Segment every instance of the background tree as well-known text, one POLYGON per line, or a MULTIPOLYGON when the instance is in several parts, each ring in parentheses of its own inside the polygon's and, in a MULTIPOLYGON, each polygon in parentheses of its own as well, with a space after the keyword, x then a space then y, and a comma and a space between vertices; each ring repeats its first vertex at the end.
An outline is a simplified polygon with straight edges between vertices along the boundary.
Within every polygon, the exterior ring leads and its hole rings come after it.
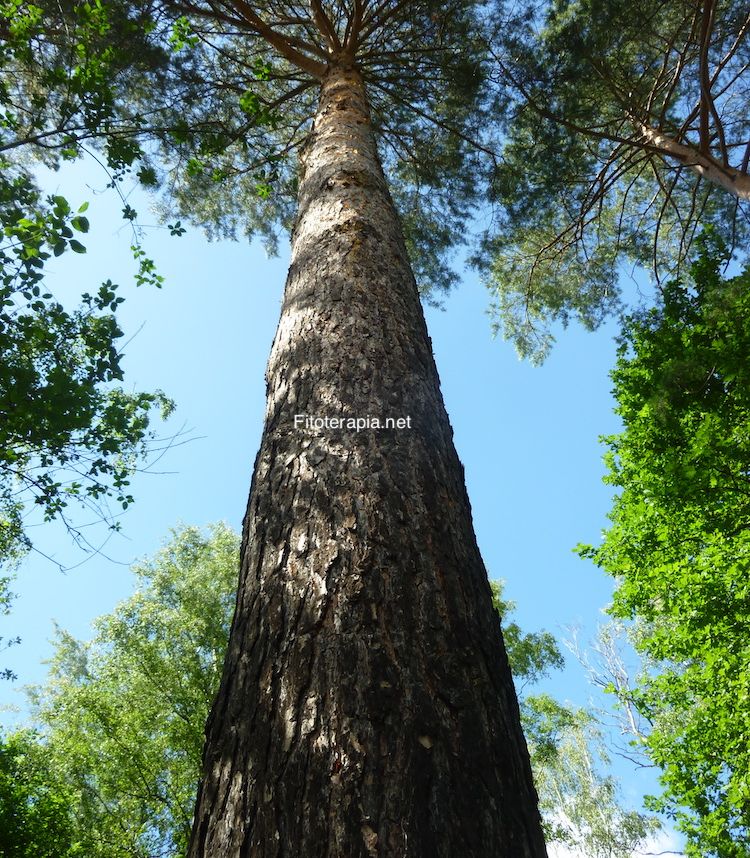
POLYGON ((748 319, 749 271, 729 278, 720 272, 729 255, 724 243, 710 232, 702 240, 688 280, 672 280, 664 288, 664 306, 628 317, 623 331, 618 361, 612 376, 624 432, 608 439, 609 482, 622 489, 610 515, 612 522, 601 547, 584 551, 617 580, 612 614, 636 621, 632 640, 646 659, 646 668, 633 687, 615 689, 646 721, 645 751, 662 770, 663 793, 652 805, 671 814, 689 838, 689 855, 745 856, 750 842, 750 763, 746 739, 750 709, 748 705, 747 539, 750 498, 748 482, 750 408, 747 357, 750 346, 748 319))
POLYGON ((0 211, 5 228, 5 244, 0 246, 0 357, 0 561, 7 566, 32 544, 23 523, 31 503, 41 507, 45 520, 60 519, 83 547, 91 545, 69 517, 67 507, 76 500, 113 528, 118 526, 106 502, 111 499, 124 509, 133 499, 128 490, 129 476, 147 455, 154 434, 148 428, 155 405, 165 417, 173 404, 161 393, 129 393, 113 382, 123 379, 117 341, 123 336, 114 314, 121 300, 112 281, 105 282, 94 295, 84 293, 82 306, 70 311, 46 289, 43 279, 45 260, 69 246, 77 252, 85 251, 72 230, 87 231, 88 223, 82 212, 72 213, 66 200, 59 196, 44 203, 26 175, 10 179, 7 172, 0 183, 0 211))
POLYGON ((72 858, 84 855, 79 849, 74 833, 75 825, 73 814, 76 796, 69 786, 59 776, 49 758, 48 748, 31 732, 19 731, 7 736, 0 736, 0 854, 5 858, 72 858))
POLYGON ((485 245, 482 263, 491 266, 488 281, 496 297, 497 322, 525 354, 542 358, 553 340, 548 323, 573 317, 592 328, 619 306, 619 279, 626 265, 642 265, 659 282, 673 275, 685 261, 699 229, 712 224, 730 247, 743 253, 748 239, 750 126, 749 111, 750 5, 746 2, 690 2, 665 4, 651 0, 623 3, 618 0, 561 1, 542 4, 526 3, 501 8, 492 50, 499 94, 496 110, 503 113, 507 138, 492 184, 491 198, 497 206, 497 216, 485 245))
POLYGON ((73 812, 83 855, 106 858, 116 855, 144 858, 185 855, 189 836, 207 714, 218 685, 236 588, 238 537, 224 525, 216 525, 204 536, 195 528, 182 528, 152 560, 134 566, 137 591, 112 613, 97 620, 95 639, 85 644, 60 631, 47 685, 33 691, 35 718, 44 735, 44 745, 59 777, 74 795, 73 812))
POLYGON ((508 656, 518 692, 524 733, 527 739, 548 844, 558 844, 588 858, 632 858, 633 853, 646 848, 648 838, 662 827, 655 816, 624 808, 616 778, 609 773, 610 759, 602 728, 594 712, 558 701, 546 693, 529 693, 528 689, 554 670, 563 668, 564 660, 556 639, 548 632, 524 633, 511 617, 516 605, 503 597, 503 582, 492 582, 494 604, 501 618, 508 656))

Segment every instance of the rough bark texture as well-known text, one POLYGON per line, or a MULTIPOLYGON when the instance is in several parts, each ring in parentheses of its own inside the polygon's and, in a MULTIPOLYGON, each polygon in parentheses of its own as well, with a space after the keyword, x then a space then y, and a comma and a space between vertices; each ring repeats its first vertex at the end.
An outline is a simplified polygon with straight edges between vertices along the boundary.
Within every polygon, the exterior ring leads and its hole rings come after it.
POLYGON ((203 773, 189 858, 538 858, 546 855, 517 703, 484 568, 475 540, 462 468, 457 457, 413 275, 376 152, 362 80, 355 69, 337 69, 323 80, 320 108, 302 167, 298 217, 281 319, 269 362, 267 417, 245 521, 240 586, 223 681, 209 721, 203 773), (295 424, 295 416, 410 418, 411 429, 309 429, 295 424))

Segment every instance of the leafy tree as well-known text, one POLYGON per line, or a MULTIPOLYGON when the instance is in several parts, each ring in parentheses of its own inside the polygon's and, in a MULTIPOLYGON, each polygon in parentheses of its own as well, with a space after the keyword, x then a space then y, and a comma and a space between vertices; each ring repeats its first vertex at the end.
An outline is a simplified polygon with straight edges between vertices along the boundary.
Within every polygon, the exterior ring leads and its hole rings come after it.
POLYGON ((712 224, 731 247, 744 252, 748 237, 750 186, 749 38, 750 6, 747 2, 666 3, 655 0, 553 0, 547 4, 514 3, 497 23, 492 49, 499 92, 496 109, 504 115, 507 140, 493 182, 492 197, 498 206, 497 224, 486 244, 484 262, 491 264, 488 280, 495 294, 498 323, 526 354, 543 358, 552 341, 548 322, 574 317, 590 328, 619 307, 618 279, 625 265, 642 265, 663 282, 685 261, 699 228, 712 224))
POLYGON ((0 562, 9 563, 31 544, 22 522, 29 501, 41 507, 46 521, 58 517, 74 532, 65 508, 75 499, 114 526, 113 519, 105 504, 110 497, 125 509, 133 498, 128 492, 128 478, 149 448, 151 409, 158 404, 164 416, 173 406, 162 394, 128 393, 112 382, 123 379, 117 342, 122 335, 114 313, 122 300, 110 280, 93 295, 85 294, 80 308, 68 311, 43 284, 43 265, 53 252, 59 255, 68 246, 79 253, 85 250, 72 231, 86 232, 89 224, 81 211, 72 214, 65 198, 56 197, 43 204, 27 176, 0 179, 0 213, 4 226, 5 244, 0 247, 0 415, 0 562))
MULTIPOLYGON (((55 38, 46 37, 47 22, 42 4, 12 0, 0 4, 0 309, 0 564, 10 566, 31 543, 23 522, 30 503, 41 508, 45 519, 61 518, 80 544, 87 542, 69 516, 68 504, 75 500, 115 527, 107 502, 111 499, 124 508, 133 500, 128 491, 129 476, 147 452, 152 435, 148 428, 154 406, 168 412, 172 405, 162 394, 128 393, 114 383, 122 379, 118 341, 122 336, 115 313, 122 300, 111 280, 103 284, 95 294, 84 294, 81 305, 72 310, 70 299, 53 295, 44 279, 47 261, 68 251, 86 252, 78 237, 89 231, 84 204, 75 212, 62 196, 44 197, 35 185, 28 159, 33 154, 52 167, 76 156, 87 134, 111 123, 115 109, 110 81, 126 64, 125 47, 101 44, 111 24, 100 3, 68 4, 80 38, 62 52, 55 38)), ((107 161, 112 170, 124 170, 140 152, 134 141, 114 137, 108 142, 107 161)), ((160 283, 151 263, 137 244, 133 248, 140 263, 136 282, 160 283)))
MULTIPOLYGON (((12 579, 11 576, 0 577, 0 616, 7 616, 10 612, 10 608, 15 595, 10 589, 12 579)), ((17 637, 8 639, 0 636, 0 652, 16 644, 20 643, 20 638, 17 637)), ((0 669, 0 679, 12 680, 16 678, 15 674, 10 668, 0 669)))
POLYGON ((218 524, 205 537, 195 528, 182 528, 153 559, 135 566, 137 592, 96 623, 96 638, 85 644, 60 631, 47 685, 34 691, 36 718, 44 732, 46 752, 53 761, 56 774, 74 794, 75 832, 85 856, 151 858, 155 855, 183 856, 187 848, 207 712, 218 685, 236 587, 238 539, 227 527, 218 524))
POLYGON ((612 522, 601 547, 583 551, 617 579, 612 614, 636 621, 633 641, 646 658, 646 669, 634 688, 619 691, 649 723, 645 751, 662 770, 663 793, 652 805, 670 813, 690 839, 689 855, 739 856, 747 854, 750 841, 750 762, 747 739, 750 710, 748 706, 748 527, 750 500, 748 485, 750 406, 747 355, 750 348, 749 302, 750 271, 729 277, 721 273, 729 253, 715 233, 703 237, 689 280, 672 280, 665 286, 663 307, 630 316, 624 326, 617 365, 612 375, 624 432, 608 438, 609 482, 622 490, 610 515, 612 522))
POLYGON ((526 703, 524 715, 524 729, 530 745, 536 784, 540 795, 540 808, 545 816, 548 843, 557 843, 587 858, 628 858, 645 850, 649 838, 661 829, 658 817, 625 807, 617 779, 608 772, 611 761, 603 731, 592 712, 582 708, 564 706, 549 696, 543 694, 531 697, 526 703))
POLYGON ((47 749, 33 733, 20 731, 7 736, 0 736, 0 854, 5 858, 73 858, 87 854, 80 851, 74 837, 74 822, 71 809, 76 799, 73 791, 57 777, 47 749))
POLYGON ((136 4, 130 7, 93 0, 57 3, 40 0, 3 0, 0 4, 0 61, 2 65, 2 85, 0 89, 0 151, 5 159, 21 159, 31 154, 53 167, 79 156, 90 141, 101 141, 107 165, 115 174, 123 172, 144 157, 139 141, 138 117, 130 117, 123 108, 122 92, 141 86, 145 72, 152 74, 164 67, 165 55, 148 40, 152 24, 147 6, 136 4))

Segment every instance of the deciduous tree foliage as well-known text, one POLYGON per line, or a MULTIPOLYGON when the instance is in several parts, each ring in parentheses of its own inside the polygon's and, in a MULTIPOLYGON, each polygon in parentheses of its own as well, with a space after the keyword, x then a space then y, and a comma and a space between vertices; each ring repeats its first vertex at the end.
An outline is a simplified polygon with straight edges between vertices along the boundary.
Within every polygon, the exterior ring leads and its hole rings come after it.
POLYGON ((624 807, 616 778, 609 771, 610 759, 601 728, 593 712, 558 701, 546 693, 529 693, 529 689, 553 670, 563 668, 564 660, 557 641, 550 632, 524 632, 511 617, 516 605, 504 598, 502 582, 492 582, 493 602, 501 618, 508 655, 519 695, 522 723, 527 740, 548 843, 557 844, 588 858, 632 858, 633 853, 647 849, 647 838, 660 829, 657 817, 624 807))
POLYGON ((114 313, 121 300, 112 281, 105 282, 94 294, 84 294, 82 306, 69 310, 47 290, 43 278, 45 261, 68 246, 81 253, 85 249, 73 236, 73 230, 86 231, 89 227, 82 212, 72 213, 66 200, 59 196, 43 203, 27 176, 6 177, 0 180, 0 215, 4 224, 5 243, 0 246, 0 513, 0 563, 9 564, 32 544, 23 522, 31 503, 41 507, 45 520, 61 519, 84 547, 88 544, 66 509, 74 500, 86 507, 86 514, 116 526, 106 500, 111 499, 125 509, 132 500, 128 490, 129 478, 139 461, 146 457, 152 435, 149 428, 153 406, 161 406, 164 415, 172 405, 161 393, 129 393, 115 383, 123 378, 117 341, 123 336, 114 313))
MULTIPOLYGON (((114 513, 106 503, 111 499, 124 508, 133 500, 128 491, 128 478, 149 447, 152 407, 172 408, 163 394, 129 393, 115 383, 122 379, 118 341, 122 334, 115 317, 121 298, 111 280, 81 300, 79 295, 52 294, 44 276, 48 260, 69 251, 85 253, 85 247, 78 238, 89 230, 85 203, 75 212, 62 196, 45 197, 36 187, 30 162, 32 154, 51 167, 76 156, 88 130, 107 124, 114 113, 110 83, 124 61, 124 47, 100 49, 103 9, 96 4, 73 4, 70 9, 81 37, 62 54, 44 31, 49 24, 40 5, 14 1, 0 4, 0 242, 0 564, 11 565, 31 543, 23 520, 35 503, 47 519, 61 519, 83 547, 87 544, 68 508, 72 500, 84 505, 89 522, 93 516, 114 526, 114 513)), ((106 156, 111 169, 120 170, 135 156, 134 140, 109 139, 106 156)), ((159 282, 151 262, 135 247, 141 265, 136 282, 159 282)))
POLYGON ((214 526, 206 536, 190 526, 178 531, 154 558, 135 566, 136 593, 96 622, 96 637, 86 644, 60 631, 47 683, 33 691, 34 714, 57 774, 74 793, 75 837, 90 858, 184 856, 189 837, 207 713, 217 688, 227 640, 236 587, 239 538, 224 525, 214 526))
POLYGON ((79 850, 74 833, 76 825, 73 815, 76 795, 56 770, 50 759, 49 749, 33 732, 19 731, 7 736, 0 735, 0 854, 5 858, 73 858, 87 854, 79 850))
POLYGON ((668 3, 653 0, 555 0, 549 3, 515 3, 498 23, 492 50, 499 93, 497 110, 504 113, 507 138, 493 182, 493 195, 498 205, 496 230, 489 233, 483 262, 492 264, 489 282, 497 297, 497 321, 525 354, 543 358, 551 343, 550 321, 576 318, 592 328, 618 307, 618 279, 625 266, 642 265, 663 282, 684 262, 700 226, 714 225, 730 247, 744 253, 748 236, 750 126, 749 115, 750 4, 732 0, 668 3))
POLYGON ((722 242, 710 233, 703 240, 689 279, 671 281, 665 286, 663 306, 626 319, 617 365, 612 375, 624 432, 608 439, 609 482, 621 489, 611 514, 612 524, 601 547, 586 552, 618 582, 612 611, 616 616, 636 620, 635 645, 646 656, 648 668, 633 689, 619 689, 650 724, 645 750, 662 771, 663 792, 653 805, 669 813, 689 838, 689 855, 742 856, 750 849, 750 759, 747 740, 750 718, 747 665, 749 657, 748 562, 750 382, 747 357, 750 350, 750 275, 747 271, 732 277, 721 273, 728 254, 722 242))
POLYGON ((562 705, 547 694, 531 696, 523 705, 524 727, 530 746, 535 777, 540 796, 540 807, 545 817, 548 842, 557 843, 587 858, 631 858, 635 854, 648 854, 649 838, 661 829, 661 823, 656 816, 625 806, 618 781, 609 769, 611 761, 603 730, 593 713, 583 708, 562 705))

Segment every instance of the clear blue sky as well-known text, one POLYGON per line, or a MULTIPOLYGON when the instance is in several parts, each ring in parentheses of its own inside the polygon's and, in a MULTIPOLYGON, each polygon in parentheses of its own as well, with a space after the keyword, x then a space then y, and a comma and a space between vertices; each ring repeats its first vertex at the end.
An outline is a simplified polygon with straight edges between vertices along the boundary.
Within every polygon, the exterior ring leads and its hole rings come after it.
MULTIPOLYGON (((53 564, 33 552, 19 569, 16 601, 1 635, 22 635, 22 644, 2 654, 2 663, 17 671, 18 683, 0 683, 0 703, 24 707, 20 686, 42 680, 55 622, 78 637, 88 638, 91 618, 106 612, 132 591, 128 563, 154 552, 177 523, 202 525, 221 519, 239 529, 262 427, 265 363, 278 319, 287 258, 268 260, 256 243, 208 243, 197 230, 173 239, 162 229, 149 230, 144 245, 167 280, 163 289, 133 287, 129 229, 119 217, 120 204, 113 194, 95 192, 106 183, 99 171, 81 166, 47 176, 48 189, 65 194, 74 205, 89 200, 92 226, 86 257, 67 254, 50 265, 49 283, 57 295, 75 297, 108 277, 122 284, 125 301, 121 317, 128 342, 124 364, 127 385, 144 391, 160 388, 177 401, 177 409, 164 434, 186 427, 195 439, 166 453, 155 469, 164 473, 138 476, 133 482, 136 503, 122 519, 122 533, 111 538, 103 552, 63 575, 53 564)), ((571 552, 576 542, 597 542, 605 524, 612 491, 601 483, 603 450, 597 436, 617 430, 608 375, 614 361, 613 325, 593 334, 573 326, 563 333, 546 364, 539 369, 518 360, 511 344, 491 337, 487 293, 471 271, 440 310, 427 308, 427 319, 458 452, 464 465, 478 539, 491 578, 506 579, 506 595, 517 603, 517 620, 526 631, 547 628, 563 638, 567 626, 580 625, 584 637, 593 635, 611 592, 611 583, 594 567, 571 552)), ((31 531, 40 548, 67 566, 84 560, 60 527, 42 526, 31 531)), ((592 691, 572 657, 566 671, 548 682, 549 692, 583 705, 592 691)), ((627 780, 626 791, 633 798, 653 784, 634 775, 627 780)), ((135 200, 142 223, 157 223, 141 200, 135 200)), ((5 711, 1 721, 14 724, 21 716, 5 711)))

